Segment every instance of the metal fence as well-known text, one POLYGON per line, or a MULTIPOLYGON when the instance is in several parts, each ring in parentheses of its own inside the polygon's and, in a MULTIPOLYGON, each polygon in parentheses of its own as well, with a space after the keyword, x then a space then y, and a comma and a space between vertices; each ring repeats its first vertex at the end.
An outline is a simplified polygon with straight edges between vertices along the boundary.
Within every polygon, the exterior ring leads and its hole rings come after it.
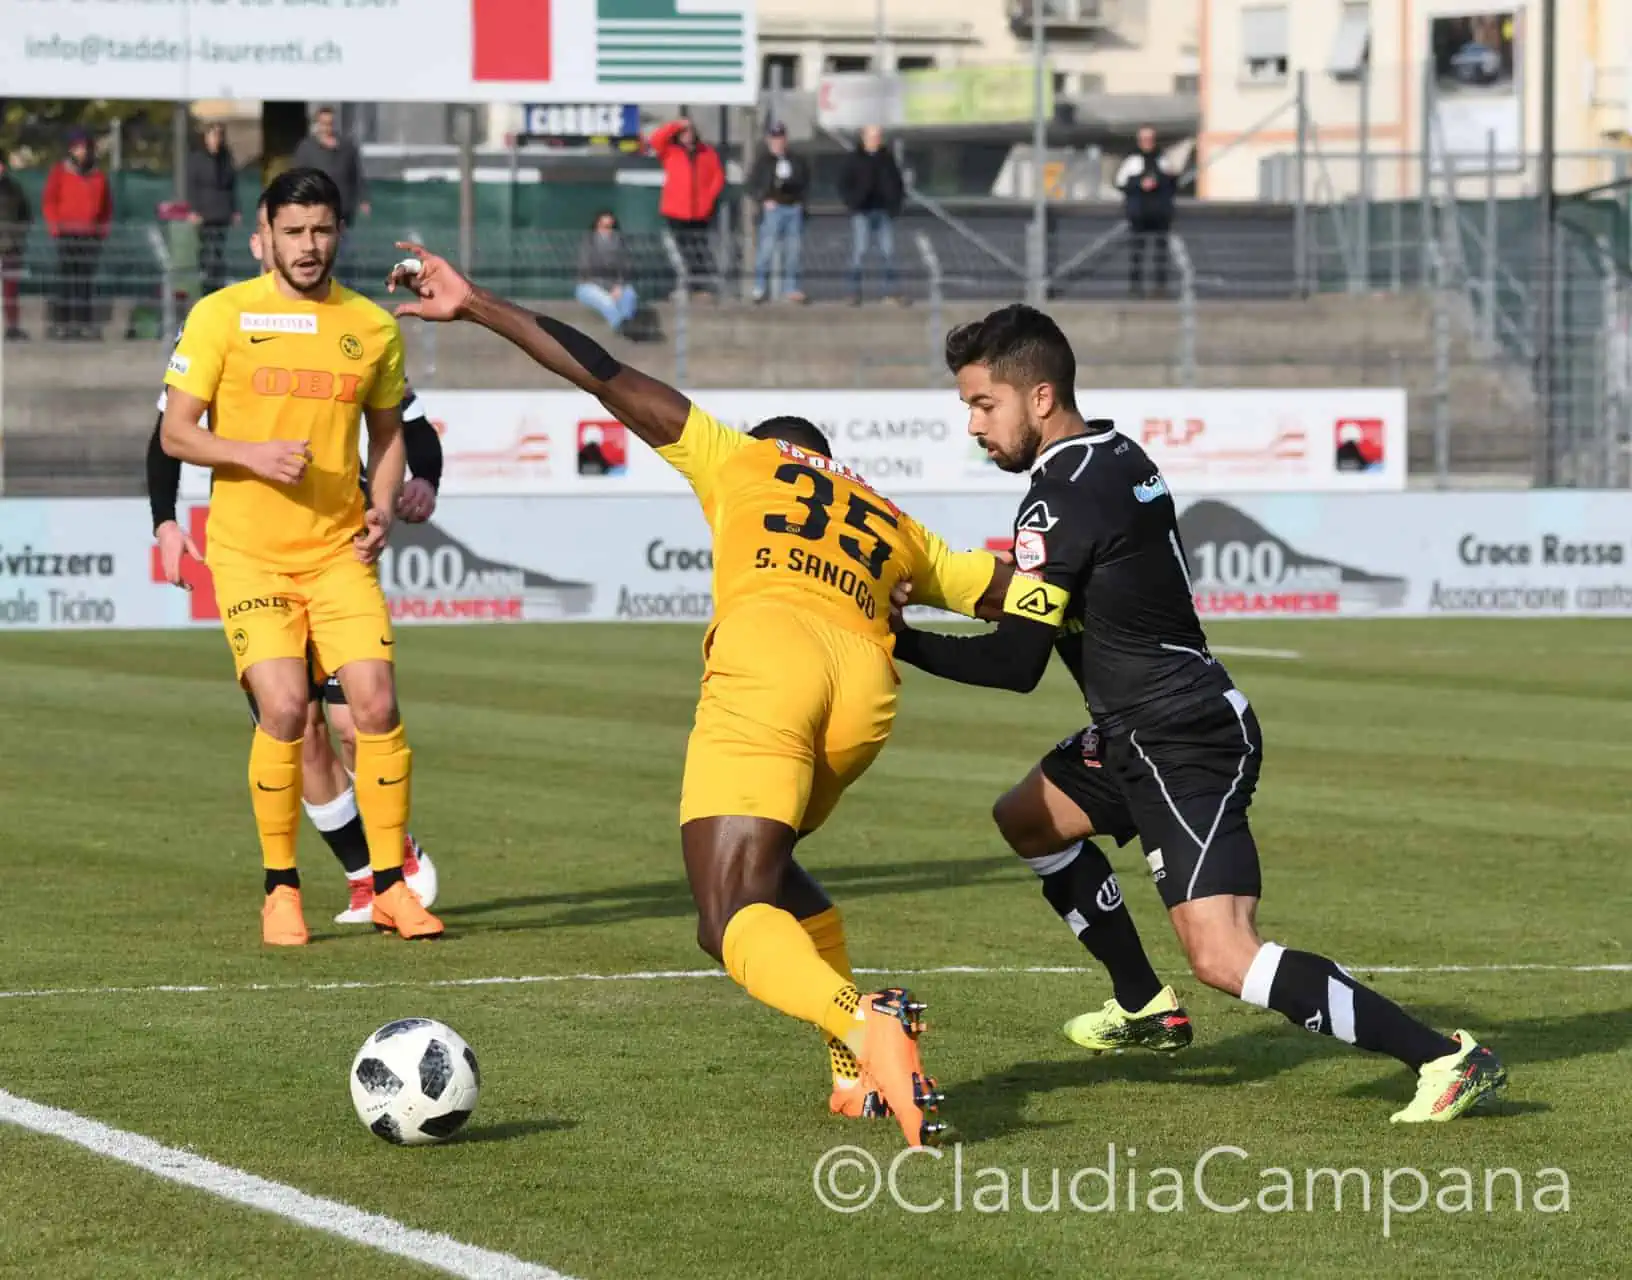
MULTIPOLYGON (((1371 209, 1365 269, 1357 272, 1352 209, 1341 203, 1295 208, 1184 206, 1167 246, 1165 279, 1157 280, 1159 245, 1130 238, 1114 206, 1053 207, 1048 230, 1049 305, 1077 347, 1083 386, 1403 386, 1410 396, 1412 479, 1425 484, 1530 483, 1542 443, 1570 461, 1549 474, 1558 483, 1625 485, 1631 300, 1600 229, 1561 232, 1559 400, 1568 414, 1562 426, 1539 424, 1532 365, 1533 282, 1508 247, 1520 243, 1524 210, 1505 202, 1491 237, 1488 206, 1438 197, 1425 218, 1418 203, 1371 209)), ((688 387, 918 387, 950 384, 939 355, 948 326, 1025 295, 1029 210, 1006 201, 912 208, 895 223, 895 277, 886 285, 876 251, 863 261, 861 306, 853 306, 852 222, 840 212, 813 210, 799 246, 798 302, 783 299, 796 282, 786 252, 770 259, 759 305, 753 225, 727 220, 699 245, 679 244, 660 232, 628 236, 629 282, 641 305, 618 339, 576 295, 580 234, 482 232, 471 247, 472 271, 486 284, 532 305, 553 307, 605 337, 623 358, 688 387)), ((0 416, 7 492, 136 492, 168 340, 200 284, 190 242, 159 226, 119 225, 102 249, 94 278, 92 331, 52 340, 64 276, 56 245, 36 234, 21 263, 22 321, 32 341, 0 343, 0 416)), ((546 384, 548 379, 502 342, 463 327, 407 325, 410 375, 423 386, 502 388, 546 384)), ((342 279, 379 298, 399 235, 456 253, 457 227, 366 225, 342 253, 342 279)), ((238 279, 254 269, 242 231, 228 238, 224 273, 238 279)))

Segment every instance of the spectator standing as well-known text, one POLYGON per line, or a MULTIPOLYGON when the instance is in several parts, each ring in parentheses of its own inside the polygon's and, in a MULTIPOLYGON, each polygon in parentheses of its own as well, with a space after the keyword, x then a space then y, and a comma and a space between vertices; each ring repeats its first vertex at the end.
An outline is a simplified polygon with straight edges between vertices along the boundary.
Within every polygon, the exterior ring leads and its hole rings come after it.
POLYGON ((351 240, 347 230, 355 227, 359 217, 368 216, 371 211, 360 151, 354 142, 337 134, 335 110, 329 106, 322 106, 314 113, 311 133, 299 143, 292 159, 291 167, 307 167, 321 170, 334 180, 341 193, 342 240, 338 274, 346 278, 354 275, 350 250, 351 240))
POLYGON ((1134 296, 1145 296, 1144 259, 1147 246, 1153 250, 1156 293, 1166 294, 1169 259, 1169 235, 1173 221, 1177 187, 1176 179, 1165 167, 1158 149, 1155 129, 1145 125, 1137 134, 1138 151, 1126 159, 1118 172, 1115 185, 1123 192, 1126 221, 1132 236, 1130 258, 1130 293, 1134 296))
POLYGON ((229 230, 240 223, 236 191, 236 167, 225 141, 225 128, 219 123, 211 123, 205 129, 202 147, 192 152, 187 161, 187 197, 193 223, 200 229, 199 257, 203 292, 207 294, 219 289, 226 282, 226 242, 229 230))
POLYGON ((103 243, 108 236, 112 214, 111 194, 106 174, 97 168, 90 136, 81 129, 68 134, 68 155, 50 171, 45 184, 42 203, 44 218, 57 250, 57 316, 51 335, 60 338, 101 338, 93 314, 93 285, 103 243))
POLYGON ((860 147, 847 154, 838 180, 841 199, 850 214, 852 235, 850 278, 853 304, 860 305, 863 299, 863 272, 865 259, 871 247, 876 247, 883 262, 883 297, 894 300, 894 223, 904 203, 904 181, 894 156, 884 144, 883 130, 875 124, 863 129, 860 147))
POLYGON ((804 158, 790 152, 785 124, 773 123, 767 132, 766 145, 750 170, 749 193, 763 205, 756 258, 755 303, 763 303, 768 296, 770 271, 775 257, 781 255, 783 293, 788 302, 803 303, 807 297, 799 287, 806 200, 810 182, 810 165, 804 158))
POLYGON ((725 185, 725 170, 718 150, 701 140, 693 123, 684 117, 659 127, 650 136, 649 147, 662 164, 664 175, 659 211, 666 221, 685 262, 694 292, 707 292, 706 282, 716 275, 710 243, 717 206, 725 185))
POLYGON ((603 211, 597 215, 591 230, 581 245, 578 262, 578 283, 575 292, 578 302, 598 312, 615 333, 621 333, 638 311, 638 296, 630 281, 629 253, 615 216, 611 211, 603 211))
POLYGON ((29 226, 32 220, 32 208, 26 193, 9 171, 4 156, 0 154, 0 305, 3 309, 5 339, 9 341, 27 340, 28 335, 21 327, 19 291, 23 257, 29 226))

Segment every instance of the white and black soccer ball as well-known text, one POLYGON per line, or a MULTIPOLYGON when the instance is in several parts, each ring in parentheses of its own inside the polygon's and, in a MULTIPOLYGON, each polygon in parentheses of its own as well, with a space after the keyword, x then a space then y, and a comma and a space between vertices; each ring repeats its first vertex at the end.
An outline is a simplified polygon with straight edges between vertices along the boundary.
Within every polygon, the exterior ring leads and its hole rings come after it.
POLYGON ((372 1133, 396 1145, 416 1145, 440 1142, 459 1130, 473 1112, 479 1096, 480 1074, 475 1055, 463 1038, 443 1023, 428 1018, 414 1017, 390 1022, 369 1036, 356 1056, 350 1071, 350 1092, 359 1119, 372 1133))

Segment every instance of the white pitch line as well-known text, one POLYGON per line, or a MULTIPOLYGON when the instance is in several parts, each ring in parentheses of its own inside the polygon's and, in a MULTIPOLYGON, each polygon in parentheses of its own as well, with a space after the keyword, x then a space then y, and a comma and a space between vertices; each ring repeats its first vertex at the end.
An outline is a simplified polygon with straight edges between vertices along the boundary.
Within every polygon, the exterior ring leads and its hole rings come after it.
POLYGON ((50 1107, 0 1090, 0 1121, 63 1140, 145 1172, 346 1240, 469 1280, 570 1280, 560 1272, 507 1254, 463 1243, 446 1235, 417 1230, 388 1217, 366 1212, 341 1202, 318 1197, 128 1131, 117 1129, 69 1111, 50 1107))
MULTIPOLYGON (((439 979, 199 985, 162 984, 148 985, 0 990, 0 999, 39 999, 74 996, 173 994, 189 995, 288 992, 364 991, 394 989, 433 989, 577 983, 681 981, 724 978, 728 974, 718 969, 594 972, 439 979)), ((1560 972, 1589 973, 1632 973, 1632 963, 1565 964, 1545 963, 1510 963, 1481 965, 1345 965, 1350 971, 1398 975, 1425 974, 1560 972)), ((894 977, 969 975, 977 976, 1092 975, 1099 970, 1077 966, 981 966, 957 965, 922 968, 855 968, 855 974, 894 977)))
POLYGON ((1212 653, 1224 656, 1294 661, 1301 660, 1303 656, 1301 652, 1296 650, 1239 646, 1208 645, 1212 653))

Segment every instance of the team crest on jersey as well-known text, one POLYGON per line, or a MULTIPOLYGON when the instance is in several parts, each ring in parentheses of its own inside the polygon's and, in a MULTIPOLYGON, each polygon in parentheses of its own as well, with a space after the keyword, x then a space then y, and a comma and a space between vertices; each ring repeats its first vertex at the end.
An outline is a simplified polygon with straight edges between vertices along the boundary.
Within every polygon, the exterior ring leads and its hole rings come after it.
POLYGON ((248 333, 301 334, 314 335, 318 333, 318 316, 310 314, 285 314, 251 313, 240 313, 239 322, 240 331, 248 333))
POLYGON ((1023 571, 1033 570, 1045 564, 1047 559, 1046 544, 1042 533, 1031 529, 1023 529, 1016 534, 1013 552, 1017 568, 1023 571))
POLYGON ((363 357, 364 351, 363 343, 355 336, 351 334, 346 334, 340 340, 339 346, 343 355, 352 360, 359 360, 363 357))
POLYGON ((1023 511, 1016 523, 1016 531, 1030 530, 1042 533, 1048 532, 1058 523, 1058 519, 1052 514, 1045 501, 1038 500, 1023 511))

